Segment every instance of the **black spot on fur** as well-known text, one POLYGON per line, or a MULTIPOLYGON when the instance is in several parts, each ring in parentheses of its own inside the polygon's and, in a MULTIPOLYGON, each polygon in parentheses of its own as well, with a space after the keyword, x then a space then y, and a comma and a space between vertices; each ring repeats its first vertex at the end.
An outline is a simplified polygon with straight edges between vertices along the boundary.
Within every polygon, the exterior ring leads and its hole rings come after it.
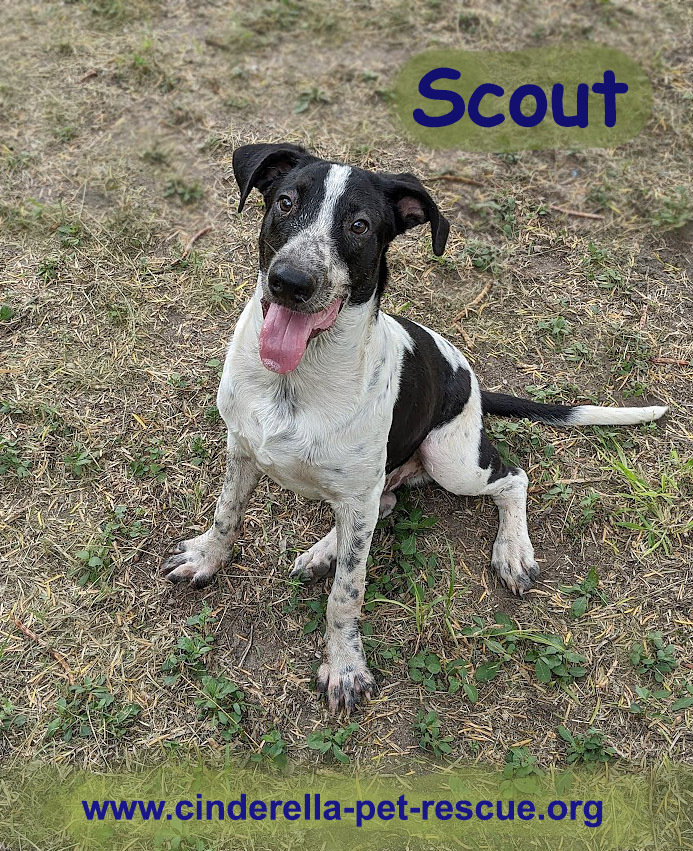
POLYGON ((368 539, 365 537, 357 536, 354 537, 352 545, 355 551, 359 552, 365 548, 368 539))
POLYGON ((360 516, 356 516, 353 521, 353 529, 356 535, 361 534, 365 530, 367 525, 365 520, 360 516))
POLYGON ((355 553, 351 553, 345 562, 345 571, 348 573, 353 573, 356 569, 359 563, 359 559, 355 553))
POLYGON ((359 635, 358 624, 356 620, 353 620, 345 629, 345 634, 347 641, 353 642, 355 641, 359 641, 359 635))
POLYGON ((393 317, 403 326, 414 342, 414 351, 405 352, 398 396, 394 409, 392 424, 388 438, 386 471, 389 472, 405 463, 413 454, 431 430, 448 422, 460 413, 469 399, 471 391, 471 374, 463 365, 454 370, 430 334, 419 325, 401 317, 393 317))
POLYGON ((506 467, 503 463, 498 452, 489 440, 484 429, 482 427, 479 449, 479 467, 482 469, 490 469, 488 483, 490 484, 510 474, 514 475, 519 471, 506 467))

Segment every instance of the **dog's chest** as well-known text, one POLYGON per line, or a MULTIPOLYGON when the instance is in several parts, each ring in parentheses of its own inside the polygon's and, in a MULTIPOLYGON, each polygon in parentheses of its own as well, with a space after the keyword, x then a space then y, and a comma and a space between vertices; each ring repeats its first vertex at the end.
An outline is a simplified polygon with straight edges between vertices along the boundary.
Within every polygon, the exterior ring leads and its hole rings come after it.
MULTIPOLYGON (((232 438, 244 452, 254 459, 259 469, 279 484, 307 498, 331 500, 343 498, 363 486, 364 430, 366 426, 359 416, 344 419, 344 412, 330 402, 328 389, 298 396, 286 390, 268 389, 239 370, 228 383, 223 380, 219 390, 218 405, 232 438)), ((378 454, 374 446, 366 451, 378 454)))

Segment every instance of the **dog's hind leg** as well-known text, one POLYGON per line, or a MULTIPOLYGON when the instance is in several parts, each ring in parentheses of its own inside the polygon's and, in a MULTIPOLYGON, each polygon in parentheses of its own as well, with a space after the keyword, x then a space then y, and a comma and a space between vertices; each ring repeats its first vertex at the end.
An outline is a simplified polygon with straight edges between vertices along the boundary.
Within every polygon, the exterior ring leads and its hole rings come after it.
POLYGON ((521 468, 506 467, 489 441, 483 427, 478 396, 452 421, 430 432, 420 448, 421 459, 426 470, 435 481, 454 494, 470 496, 491 496, 497 505, 499 513, 499 530, 494 544, 491 563, 498 576, 511 591, 521 595, 528 590, 539 572, 527 527, 526 504, 528 478, 521 468))
MULTIPOLYGON (((337 547, 336 528, 332 527, 329 533, 304 553, 298 556, 290 573, 290 578, 308 582, 315 581, 334 574, 337 556, 337 547)), ((417 484, 429 479, 417 456, 387 475, 385 486, 380 498, 379 511, 379 519, 389 516, 395 508, 397 500, 393 491, 404 483, 417 484)))
POLYGON ((233 545, 237 537, 248 501, 259 480, 260 474, 252 460, 238 451, 234 443, 229 440, 226 473, 221 493, 217 501, 213 525, 201 535, 181 542, 174 546, 173 553, 164 563, 162 571, 171 582, 179 582, 188 580, 193 587, 199 588, 204 587, 231 556, 233 545))

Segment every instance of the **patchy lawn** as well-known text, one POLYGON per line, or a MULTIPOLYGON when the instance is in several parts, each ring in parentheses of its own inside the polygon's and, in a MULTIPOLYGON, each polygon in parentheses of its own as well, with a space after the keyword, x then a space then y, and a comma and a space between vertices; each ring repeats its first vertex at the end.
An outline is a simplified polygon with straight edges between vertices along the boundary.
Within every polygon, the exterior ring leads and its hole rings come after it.
POLYGON ((0 79, 0 337, 2 344, 0 407, 0 757, 10 766, 34 758, 100 769, 123 761, 136 766, 174 753, 218 757, 272 750, 315 764, 328 739, 354 763, 377 765, 422 749, 502 766, 512 745, 544 767, 565 765, 573 747, 557 728, 639 766, 661 757, 691 761, 693 529, 692 155, 690 7, 686 2, 527 3, 497 0, 472 8, 438 2, 329 4, 323 0, 220 3, 18 0, 0 38, 4 61, 0 79), (262 209, 258 195, 240 217, 229 161, 237 143, 283 139, 303 143, 324 156, 387 171, 412 170, 423 178, 453 224, 446 256, 435 259, 423 228, 391 247, 391 284, 383 307, 435 327, 465 351, 485 386, 554 401, 670 405, 663 422, 635 428, 563 430, 522 422, 490 421, 493 439, 530 474, 530 529, 543 573, 534 591, 520 601, 503 590, 488 568, 497 517, 490 501, 454 497, 432 487, 411 491, 375 536, 363 626, 368 656, 382 686, 378 698, 353 718, 358 728, 324 739, 335 723, 314 694, 327 587, 298 587, 287 579, 293 559, 329 529, 329 512, 263 480, 252 503, 233 563, 202 593, 170 585, 157 574, 168 542, 201 531, 210 522, 222 475, 225 435, 214 401, 226 344, 255 280, 255 242, 262 209), (434 45, 500 49, 552 45, 581 39, 620 47, 644 65, 654 84, 655 109, 644 133, 620 149, 493 155, 427 151, 403 139, 393 119, 389 89, 398 66, 413 52, 434 45))

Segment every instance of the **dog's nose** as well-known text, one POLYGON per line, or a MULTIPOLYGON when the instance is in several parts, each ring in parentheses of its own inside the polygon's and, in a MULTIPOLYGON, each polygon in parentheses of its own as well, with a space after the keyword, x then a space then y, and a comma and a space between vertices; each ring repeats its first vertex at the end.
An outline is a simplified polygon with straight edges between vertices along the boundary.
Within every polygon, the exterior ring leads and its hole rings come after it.
POLYGON ((308 301, 314 293, 316 288, 316 281, 306 273, 287 264, 282 264, 273 267, 268 276, 268 287, 272 295, 279 301, 290 307, 300 305, 308 301))

